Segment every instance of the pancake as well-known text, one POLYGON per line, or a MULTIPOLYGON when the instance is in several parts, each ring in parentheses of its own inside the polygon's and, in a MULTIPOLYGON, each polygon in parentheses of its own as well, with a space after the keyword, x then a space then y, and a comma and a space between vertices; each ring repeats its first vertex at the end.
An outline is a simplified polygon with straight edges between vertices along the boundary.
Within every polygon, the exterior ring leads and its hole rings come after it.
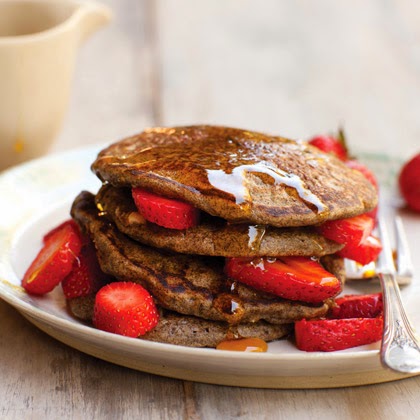
MULTIPOLYGON (((105 217, 98 214, 93 195, 87 192, 81 192, 73 204, 71 213, 82 229, 90 235, 94 242, 102 270, 120 280, 137 282, 146 288, 159 306, 186 315, 191 315, 209 320, 222 321, 232 324, 251 323, 263 320, 273 324, 287 324, 299 319, 321 317, 328 312, 330 301, 315 305, 289 301, 257 291, 227 278, 223 271, 224 259, 215 257, 203 257, 169 253, 142 245, 123 234, 105 217)), ((343 271, 343 262, 339 257, 327 256, 321 260, 328 271, 342 277, 343 271)))
POLYGON ((146 340, 193 347, 215 347, 221 342, 228 339, 249 338, 257 337, 265 341, 273 341, 284 337, 290 334, 293 329, 291 325, 286 324, 276 325, 270 324, 263 321, 245 324, 240 324, 233 326, 226 323, 214 321, 210 321, 195 317, 189 316, 184 316, 174 313, 164 314, 155 328, 141 337, 146 340))
MULTIPOLYGON (((160 310, 160 317, 157 326, 151 331, 140 337, 143 339, 157 342, 195 347, 215 347, 222 341, 229 339, 257 337, 266 341, 273 341, 287 336, 292 330, 292 324, 282 324, 274 325, 263 321, 245 324, 240 324, 232 326, 225 322, 212 321, 192 316, 180 315, 174 312, 160 310)), ((69 299, 67 302, 71 313, 78 318, 91 323, 93 316, 94 296, 85 296, 69 299)))
POLYGON ((328 155, 305 143, 238 129, 213 126, 192 126, 172 128, 154 128, 114 144, 103 150, 92 165, 93 170, 101 180, 120 187, 141 187, 170 198, 183 200, 210 214, 232 222, 247 222, 251 224, 287 227, 313 225, 327 220, 351 217, 372 210, 377 204, 377 195, 375 189, 360 172, 349 168, 333 156, 328 155))
POLYGON ((129 189, 117 188, 108 184, 103 186, 99 191, 96 197, 97 206, 115 223, 119 231, 144 244, 180 253, 201 255, 230 257, 279 256, 314 256, 319 257, 337 252, 342 246, 316 233, 312 227, 280 228, 259 225, 237 224, 229 224, 222 219, 204 215, 199 225, 185 230, 167 229, 146 221, 138 212, 133 200, 129 189))

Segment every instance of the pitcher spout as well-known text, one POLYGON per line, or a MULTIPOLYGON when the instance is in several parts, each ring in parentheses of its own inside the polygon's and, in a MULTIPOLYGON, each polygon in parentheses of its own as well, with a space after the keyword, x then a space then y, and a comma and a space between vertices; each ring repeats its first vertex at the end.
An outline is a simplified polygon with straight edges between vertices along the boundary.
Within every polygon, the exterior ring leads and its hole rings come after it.
POLYGON ((94 2, 87 2, 82 5, 78 11, 77 16, 78 14, 79 38, 81 43, 86 39, 92 34, 96 31, 110 22, 112 18, 112 13, 110 8, 101 4, 94 2))

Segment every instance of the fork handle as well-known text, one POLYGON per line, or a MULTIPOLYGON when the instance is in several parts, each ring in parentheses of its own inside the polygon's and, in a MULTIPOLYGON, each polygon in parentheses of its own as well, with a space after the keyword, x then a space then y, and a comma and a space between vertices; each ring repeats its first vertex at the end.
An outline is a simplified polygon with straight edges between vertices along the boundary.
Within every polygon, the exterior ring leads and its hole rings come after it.
POLYGON ((381 348, 381 360, 384 365, 396 371, 406 373, 420 373, 420 340, 410 322, 403 306, 395 274, 393 273, 379 274, 383 293, 384 313, 384 331, 381 348))

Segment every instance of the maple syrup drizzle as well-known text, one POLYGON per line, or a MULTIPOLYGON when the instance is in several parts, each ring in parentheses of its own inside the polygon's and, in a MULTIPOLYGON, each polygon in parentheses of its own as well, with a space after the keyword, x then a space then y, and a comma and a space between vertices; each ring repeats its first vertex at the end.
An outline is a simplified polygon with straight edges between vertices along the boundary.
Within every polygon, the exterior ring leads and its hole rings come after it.
POLYGON ((263 225, 251 225, 249 226, 248 227, 248 248, 253 251, 259 251, 263 239, 266 232, 267 227, 263 225))
MULTIPOLYGON (((227 196, 234 199, 236 204, 240 205, 245 213, 250 213, 252 202, 247 185, 247 174, 252 173, 259 177, 261 182, 267 185, 283 185, 296 191, 298 197, 313 211, 320 213, 326 212, 327 208, 323 202, 307 188, 304 182, 297 174, 288 172, 278 167, 274 161, 289 157, 289 151, 293 154, 303 154, 306 150, 304 145, 283 139, 280 148, 278 139, 240 130, 228 129, 222 132, 211 133, 207 131, 195 133, 196 137, 192 140, 185 131, 179 128, 156 128, 147 130, 146 134, 172 136, 171 140, 158 146, 146 147, 139 151, 132 150, 130 144, 118 159, 113 156, 113 164, 120 166, 127 165, 133 173, 137 171, 148 172, 154 172, 167 178, 176 173, 175 182, 186 185, 192 190, 196 189, 206 195, 227 196)), ((100 159, 109 159, 107 155, 100 159)))
POLYGON ((221 293, 215 298, 213 302, 213 306, 225 319, 228 323, 233 324, 239 323, 244 314, 245 309, 243 304, 241 300, 234 289, 231 288, 231 293, 221 293))
POLYGON ((221 169, 211 170, 207 169, 208 182, 217 189, 231 194, 234 196, 236 204, 240 205, 244 203, 249 202, 251 198, 246 183, 246 173, 266 174, 273 179, 275 185, 285 185, 294 189, 298 194, 301 200, 315 207, 319 213, 325 212, 326 208, 325 204, 314 194, 310 190, 305 187, 301 178, 295 174, 288 173, 263 161, 252 164, 247 164, 236 166, 231 172, 227 172, 221 169))
POLYGON ((220 342, 215 349, 220 350, 236 351, 249 352, 266 352, 268 348, 267 343, 263 340, 259 338, 242 338, 244 339, 227 340, 220 342))
POLYGON ((101 216, 106 216, 107 214, 107 212, 105 210, 103 205, 102 205, 99 201, 96 205, 98 212, 98 216, 103 217, 101 216))

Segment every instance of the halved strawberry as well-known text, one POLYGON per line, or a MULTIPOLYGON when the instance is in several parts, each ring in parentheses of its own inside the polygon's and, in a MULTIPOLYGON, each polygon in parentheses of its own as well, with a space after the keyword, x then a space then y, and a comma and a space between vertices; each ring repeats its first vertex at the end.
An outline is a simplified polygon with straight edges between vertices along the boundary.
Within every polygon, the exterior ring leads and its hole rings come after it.
POLYGON ((366 240, 371 233, 374 227, 374 222, 372 218, 364 214, 355 217, 338 220, 327 221, 318 227, 319 232, 325 237, 341 244, 349 244, 357 246, 362 242, 366 240))
POLYGON ((137 337, 142 335, 154 328, 157 324, 159 319, 159 315, 151 295, 141 286, 135 283, 129 282, 115 282, 107 285, 100 289, 97 294, 95 300, 93 324, 98 328, 102 330, 130 337, 137 337))
POLYGON ((336 299, 335 302, 336 306, 331 309, 330 317, 335 319, 354 318, 375 318, 383 312, 383 308, 382 293, 375 293, 377 294, 361 295, 347 295, 336 299))
POLYGON ((163 197, 139 188, 132 188, 132 196, 140 214, 147 220, 158 225, 166 228, 182 230, 196 226, 199 222, 200 210, 189 204, 181 201, 163 197))
POLYGON ((326 352, 340 350, 372 343, 381 340, 383 328, 383 319, 381 315, 375 318, 326 319, 320 320, 303 320, 295 322, 295 332, 296 344, 299 349, 305 351, 321 351, 326 352))
POLYGON ((68 276, 62 281, 62 287, 64 295, 68 299, 84 296, 91 295, 95 293, 103 286, 110 281, 111 277, 104 273, 101 269, 97 258, 95 246, 89 239, 85 239, 86 243, 82 248, 78 259, 74 262, 72 270, 68 276))
POLYGON ((70 222, 63 225, 58 229, 51 233, 44 245, 24 275, 22 282, 22 287, 30 293, 37 294, 44 294, 50 292, 71 272, 74 261, 78 258, 82 245, 82 241, 78 230, 70 222))
POLYGON ((344 248, 337 252, 339 256, 353 260, 363 265, 369 264, 371 262, 376 261, 382 249, 382 245, 378 238, 371 235, 358 245, 346 244, 344 248))
POLYGON ((68 219, 45 234, 43 238, 43 243, 45 244, 57 231, 61 230, 64 226, 69 225, 71 225, 74 229, 75 231, 79 231, 79 228, 76 222, 72 219, 68 219))
POLYGON ((323 268, 320 263, 310 258, 302 257, 279 257, 275 259, 258 258, 254 259, 244 258, 228 258, 226 262, 225 270, 228 276, 236 280, 246 284, 256 289, 271 293, 286 299, 302 301, 310 303, 318 303, 330 297, 337 295, 341 289, 340 281, 334 276, 323 268))
POLYGON ((310 144, 327 153, 331 153, 338 157, 340 160, 344 161, 348 159, 348 155, 347 150, 343 142, 336 138, 331 136, 321 135, 316 136, 309 141, 310 144))

